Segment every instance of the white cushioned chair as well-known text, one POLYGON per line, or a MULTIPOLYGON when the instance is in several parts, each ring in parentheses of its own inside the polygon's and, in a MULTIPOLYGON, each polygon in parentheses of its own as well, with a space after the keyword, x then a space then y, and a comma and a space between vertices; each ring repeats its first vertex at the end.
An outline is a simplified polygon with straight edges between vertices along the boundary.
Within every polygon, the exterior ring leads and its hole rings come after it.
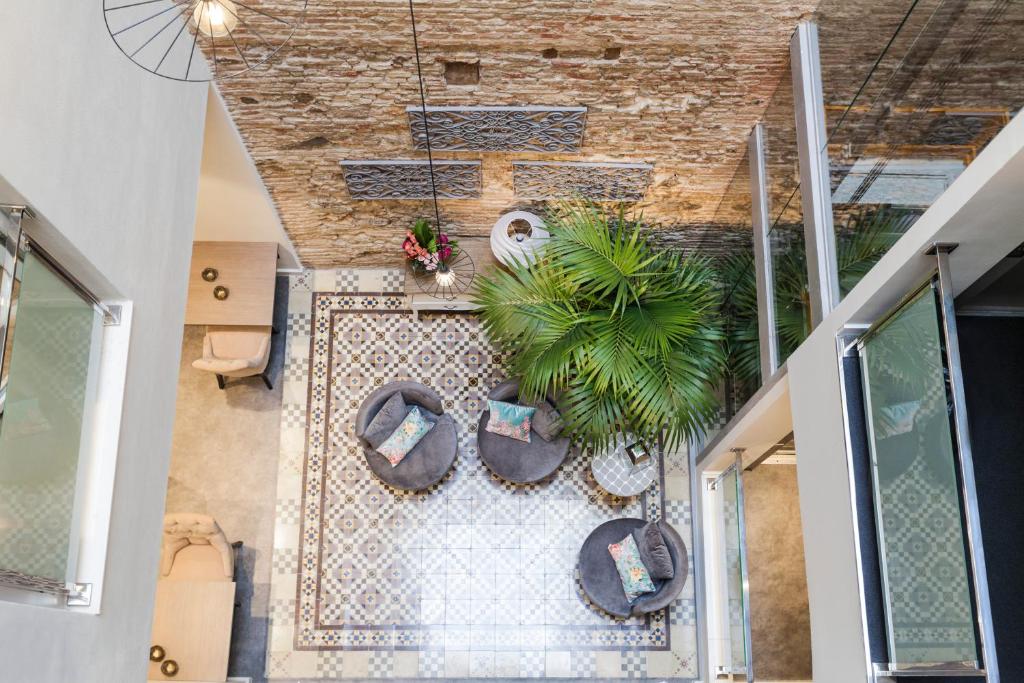
POLYGON ((194 368, 214 373, 221 389, 225 389, 225 378, 249 377, 259 375, 268 389, 273 388, 269 378, 266 373, 270 355, 272 328, 262 326, 208 326, 204 337, 203 356, 192 363, 194 368))
POLYGON ((191 513, 173 513, 165 515, 164 521, 160 579, 191 581, 233 581, 234 569, 234 559, 233 550, 224 533, 214 519, 207 515, 191 513))

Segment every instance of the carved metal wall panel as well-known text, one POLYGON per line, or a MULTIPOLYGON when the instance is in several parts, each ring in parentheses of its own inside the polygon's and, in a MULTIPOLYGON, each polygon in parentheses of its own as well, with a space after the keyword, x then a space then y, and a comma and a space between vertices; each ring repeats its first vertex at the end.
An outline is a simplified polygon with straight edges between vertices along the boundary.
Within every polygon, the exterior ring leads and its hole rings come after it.
POLYGON ((642 199, 651 181, 653 165, 636 163, 584 162, 548 162, 514 161, 513 166, 513 176, 516 195, 521 198, 538 199, 570 198, 576 196, 599 201, 638 201, 642 199))
MULTIPOLYGON (((427 107, 431 149, 443 151, 528 151, 558 153, 572 153, 579 152, 583 142, 587 111, 586 107, 427 107)), ((419 107, 409 106, 407 110, 414 147, 420 150, 426 150, 426 139, 423 114, 419 107)))
MULTIPOLYGON (((429 199, 432 195, 429 169, 427 160, 380 160, 358 161, 340 161, 347 188, 352 198, 362 200, 399 199, 429 199)), ((450 199, 475 199, 481 196, 481 166, 479 161, 434 160, 434 176, 438 197, 450 199)))

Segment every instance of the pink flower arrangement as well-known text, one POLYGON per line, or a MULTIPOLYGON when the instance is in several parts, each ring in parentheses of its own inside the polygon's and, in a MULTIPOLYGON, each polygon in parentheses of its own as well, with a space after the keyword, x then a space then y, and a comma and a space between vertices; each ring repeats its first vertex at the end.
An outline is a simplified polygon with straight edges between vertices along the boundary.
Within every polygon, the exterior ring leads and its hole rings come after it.
POLYGON ((408 261, 412 261, 414 266, 429 271, 435 271, 441 263, 446 262, 453 256, 457 243, 449 238, 447 234, 441 232, 435 236, 428 222, 422 218, 407 232, 402 247, 408 261))
POLYGON ((402 246, 406 254, 407 259, 415 261, 421 264, 426 270, 431 271, 435 270, 439 261, 439 255, 436 253, 432 254, 424 247, 419 245, 415 237, 411 231, 407 231, 407 236, 402 246))

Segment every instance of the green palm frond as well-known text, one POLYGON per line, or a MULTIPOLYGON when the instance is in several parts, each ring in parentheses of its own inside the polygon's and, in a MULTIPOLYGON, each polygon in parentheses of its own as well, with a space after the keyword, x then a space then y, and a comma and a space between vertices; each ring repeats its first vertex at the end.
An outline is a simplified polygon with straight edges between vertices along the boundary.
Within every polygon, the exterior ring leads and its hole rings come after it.
POLYGON ((725 338, 726 366, 734 381, 739 383, 741 393, 748 394, 756 390, 761 377, 759 336, 757 312, 757 295, 753 251, 742 251, 725 257, 718 264, 722 292, 725 338))
POLYGON ((650 440, 664 434, 673 445, 702 431, 715 410, 714 389, 719 381, 724 359, 714 270, 706 259, 684 259, 670 252, 657 252, 646 239, 640 219, 590 203, 579 202, 559 205, 545 223, 551 235, 537 263, 514 267, 511 272, 494 271, 479 278, 474 298, 487 334, 503 351, 507 372, 521 379, 522 392, 531 397, 551 394, 560 396, 560 406, 571 435, 584 446, 604 446, 622 430, 650 440))
MULTIPOLYGON (((723 295, 723 314, 726 332, 727 366, 732 377, 750 390, 756 389, 760 382, 759 337, 757 314, 756 283, 752 252, 742 252, 724 258, 717 264, 723 295)), ((837 266, 841 293, 845 296, 889 249, 918 217, 919 211, 883 206, 861 208, 847 215, 836 231, 837 266)), ((776 239, 772 263, 774 284, 775 324, 781 358, 787 358, 811 332, 810 300, 807 278, 807 266, 800 224, 775 227, 776 239)))
POLYGON ((917 210, 909 210, 882 205, 876 208, 864 208, 848 216, 836 230, 838 271, 840 291, 845 296, 906 231, 921 213, 917 210))
POLYGON ((559 238, 549 241, 548 257, 559 262, 566 274, 592 302, 603 302, 612 296, 612 310, 618 312, 630 303, 637 303, 646 282, 642 274, 658 258, 641 238, 640 224, 628 221, 620 208, 619 214, 612 214, 591 203, 559 204, 551 213, 548 221, 558 226, 559 238))

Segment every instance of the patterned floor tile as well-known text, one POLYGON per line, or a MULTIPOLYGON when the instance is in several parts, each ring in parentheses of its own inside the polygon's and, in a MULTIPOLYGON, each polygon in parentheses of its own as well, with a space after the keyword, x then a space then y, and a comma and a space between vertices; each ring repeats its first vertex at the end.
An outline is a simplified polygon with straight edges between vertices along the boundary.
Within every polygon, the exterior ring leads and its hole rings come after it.
POLYGON ((519 676, 523 678, 543 678, 545 674, 545 651, 524 651, 520 653, 520 667, 519 676))
POLYGON ((445 665, 445 652, 442 650, 429 650, 421 653, 419 660, 419 677, 424 678, 440 678, 446 676, 445 665))
POLYGON ((271 622, 271 640, 306 650, 296 659, 275 652, 274 676, 283 678, 312 661, 318 678, 457 677, 643 677, 648 653, 666 655, 650 660, 680 678, 695 675, 695 618, 691 588, 667 615, 661 611, 647 619, 616 620, 587 604, 575 573, 576 554, 585 536, 603 521, 623 516, 664 518, 690 539, 689 484, 686 455, 666 454, 659 464, 665 475, 640 498, 616 501, 596 488, 585 456, 575 453, 552 479, 539 485, 514 486, 491 475, 478 458, 475 439, 476 420, 489 388, 503 379, 496 355, 484 340, 477 318, 460 314, 424 314, 416 321, 404 307, 401 271, 305 271, 293 277, 292 288, 311 292, 307 310, 291 310, 285 390, 290 402, 282 413, 282 449, 279 495, 277 528, 288 532, 275 553, 272 597, 280 615, 271 622), (404 378, 434 386, 457 425, 460 455, 450 476, 424 493, 406 494, 388 489, 370 474, 352 433, 352 420, 364 397, 375 388, 404 378), (294 439, 303 439, 304 456, 296 460, 294 439))
POLYGON ((493 677, 494 673, 495 654, 493 650, 471 651, 469 663, 469 673, 470 677, 493 677))
POLYGON ((372 678, 389 678, 393 676, 394 661, 393 652, 389 651, 373 651, 369 653, 368 662, 368 675, 372 678))
POLYGON ((469 657, 470 655, 468 651, 445 651, 445 676, 449 678, 464 678, 469 676, 469 657))
POLYGON ((597 674, 595 653, 586 651, 576 651, 571 654, 571 673, 574 678, 594 678, 597 674))

